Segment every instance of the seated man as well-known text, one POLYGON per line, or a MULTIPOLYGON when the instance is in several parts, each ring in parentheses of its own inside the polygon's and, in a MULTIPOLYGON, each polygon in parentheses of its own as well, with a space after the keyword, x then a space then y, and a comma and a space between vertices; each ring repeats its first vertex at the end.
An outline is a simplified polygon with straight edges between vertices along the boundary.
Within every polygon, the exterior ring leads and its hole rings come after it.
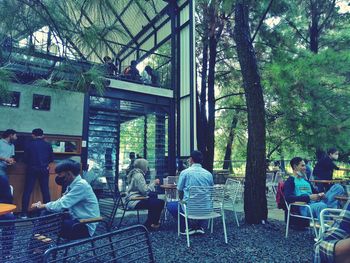
MULTIPOLYGON (((211 173, 204 169, 201 165, 203 158, 203 154, 199 151, 193 151, 190 156, 189 161, 190 167, 184 170, 180 173, 179 180, 177 186, 178 191, 180 200, 187 201, 189 197, 189 189, 193 186, 213 186, 213 177, 211 173)), ((178 215, 178 202, 167 202, 167 208, 168 210, 177 221, 178 215)), ((189 234, 199 233, 204 235, 203 220, 199 221, 198 219, 197 225, 189 229, 189 234)), ((181 215, 180 220, 180 230, 181 234, 185 234, 185 222, 183 217, 181 215)))
MULTIPOLYGON (((339 202, 334 197, 338 195, 343 195, 345 191, 341 185, 337 184, 333 185, 330 189, 326 194, 322 193, 318 193, 313 187, 310 182, 306 180, 306 167, 305 163, 301 157, 295 157, 289 162, 293 170, 293 174, 287 179, 284 185, 284 194, 285 198, 288 203, 299 202, 304 202, 308 204, 311 208, 314 218, 319 218, 320 212, 325 208, 336 208, 339 206, 339 202)), ((300 214, 304 216, 311 216, 307 207, 300 207, 300 214)))
POLYGON ((315 256, 314 261, 315 263, 324 262, 350 262, 350 203, 349 201, 340 216, 340 220, 337 220, 333 226, 325 232, 323 236, 315 245, 315 256))
POLYGON ((76 239, 89 237, 93 235, 96 229, 97 223, 81 224, 79 223, 79 219, 95 218, 100 216, 98 201, 90 185, 79 175, 80 171, 80 164, 72 160, 68 159, 61 162, 57 165, 55 171, 57 175, 55 179, 56 183, 60 185, 67 184, 67 189, 60 199, 44 204, 40 202, 32 204, 32 208, 45 209, 50 212, 59 212, 65 209, 69 209, 70 218, 65 219, 62 226, 61 237, 69 239, 76 239))

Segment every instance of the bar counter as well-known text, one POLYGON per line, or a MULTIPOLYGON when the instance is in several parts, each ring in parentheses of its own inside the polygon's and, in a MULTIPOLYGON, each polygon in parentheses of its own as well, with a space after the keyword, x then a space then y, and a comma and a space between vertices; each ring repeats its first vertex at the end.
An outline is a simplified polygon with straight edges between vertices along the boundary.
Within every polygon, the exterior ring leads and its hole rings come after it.
MULTIPOLYGON (((14 199, 13 203, 17 206, 16 210, 13 212, 21 212, 22 208, 22 196, 24 189, 26 174, 26 165, 22 162, 18 162, 13 165, 8 167, 8 173, 10 185, 14 186, 13 187, 14 193, 13 192, 14 199)), ((55 183, 55 177, 56 175, 54 171, 55 165, 54 163, 50 164, 49 180, 49 184, 50 196, 51 200, 57 200, 61 195, 61 187, 55 183)), ((43 202, 42 196, 38 180, 37 181, 34 188, 30 198, 29 207, 30 207, 32 203, 39 201, 43 202)))

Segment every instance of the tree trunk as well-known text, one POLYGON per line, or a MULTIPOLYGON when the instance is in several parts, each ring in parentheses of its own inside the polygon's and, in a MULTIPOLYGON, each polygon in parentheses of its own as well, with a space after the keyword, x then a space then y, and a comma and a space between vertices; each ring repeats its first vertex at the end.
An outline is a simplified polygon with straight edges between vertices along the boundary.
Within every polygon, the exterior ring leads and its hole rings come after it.
MULTIPOLYGON (((197 113, 197 117, 199 126, 197 126, 197 137, 198 149, 205 155, 207 147, 206 148, 207 128, 207 113, 206 109, 207 95, 207 87, 208 53, 208 40, 209 30, 208 26, 204 25, 204 30, 202 40, 203 50, 202 54, 203 54, 202 64, 201 81, 201 88, 199 98, 199 102, 198 106, 199 110, 197 113)), ((206 21, 206 18, 203 20, 206 21)))
POLYGON ((225 153, 223 167, 223 169, 230 169, 231 174, 233 170, 232 167, 232 162, 231 158, 232 152, 232 147, 234 139, 235 131, 236 125, 237 127, 238 119, 236 115, 232 118, 232 119, 229 136, 228 136, 225 153))
POLYGON ((310 43, 310 49, 313 53, 317 54, 319 49, 319 28, 318 30, 319 22, 319 17, 318 10, 316 2, 311 1, 311 11, 310 9, 311 15, 311 23, 309 27, 310 43))
POLYGON ((215 89, 214 91, 215 85, 215 71, 217 52, 217 40, 214 35, 210 37, 209 42, 209 62, 208 85, 208 115, 207 138, 206 136, 207 144, 207 151, 205 155, 205 168, 212 173, 213 169, 214 156, 215 142, 215 89))
POLYGON ((266 184, 265 155, 266 157, 265 132, 265 114, 263 92, 257 65, 256 57, 254 48, 251 42, 249 23, 249 10, 247 5, 244 0, 238 0, 235 5, 235 16, 234 39, 236 43, 236 48, 241 69, 246 100, 248 116, 248 136, 247 153, 246 174, 244 196, 244 203, 245 219, 248 224, 257 224, 267 219, 267 204, 265 188, 266 184))

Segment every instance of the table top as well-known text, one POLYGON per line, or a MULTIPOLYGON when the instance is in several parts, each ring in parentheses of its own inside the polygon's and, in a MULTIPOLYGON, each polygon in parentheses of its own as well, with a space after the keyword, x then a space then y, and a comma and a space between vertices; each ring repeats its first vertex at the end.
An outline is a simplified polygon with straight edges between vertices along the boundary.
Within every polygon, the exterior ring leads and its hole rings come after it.
POLYGON ((168 189, 177 189, 177 185, 173 184, 163 184, 165 185, 160 185, 161 188, 168 189))
POLYGON ((334 179, 332 180, 310 180, 310 182, 319 183, 324 183, 329 184, 336 183, 345 182, 349 180, 339 179, 334 179))
POLYGON ((12 212, 16 209, 16 205, 10 204, 8 204, 0 203, 0 215, 2 215, 12 212))

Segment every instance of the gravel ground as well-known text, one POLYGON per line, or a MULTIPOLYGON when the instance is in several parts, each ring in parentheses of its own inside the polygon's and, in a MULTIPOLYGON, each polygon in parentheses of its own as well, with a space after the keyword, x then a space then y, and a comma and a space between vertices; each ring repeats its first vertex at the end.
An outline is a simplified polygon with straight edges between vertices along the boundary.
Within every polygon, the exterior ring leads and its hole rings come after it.
POLYGON ((213 262, 217 263, 222 262, 312 262, 313 240, 313 236, 311 231, 301 232, 290 230, 289 237, 285 240, 285 223, 277 220, 271 220, 265 225, 247 225, 242 222, 241 226, 237 227, 231 215, 226 218, 228 238, 228 244, 224 244, 224 238, 221 220, 217 218, 214 224, 214 233, 211 235, 209 230, 203 235, 196 235, 190 236, 191 248, 187 248, 185 236, 177 237, 177 226, 175 222, 171 220, 163 224, 160 230, 150 233, 153 251, 157 263, 176 262, 213 262))

